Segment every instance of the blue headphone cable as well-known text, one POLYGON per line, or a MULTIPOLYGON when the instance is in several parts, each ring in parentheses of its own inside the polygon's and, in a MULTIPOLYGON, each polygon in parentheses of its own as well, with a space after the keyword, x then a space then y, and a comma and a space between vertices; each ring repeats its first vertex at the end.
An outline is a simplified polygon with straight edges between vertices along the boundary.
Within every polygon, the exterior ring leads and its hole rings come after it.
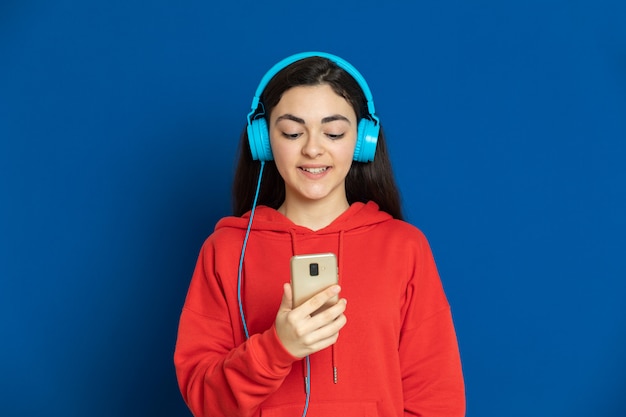
POLYGON ((242 274, 243 262, 249 236, 251 229, 252 223, 256 208, 259 194, 262 176, 265 164, 265 161, 261 161, 261 165, 254 198, 250 216, 247 228, 242 247, 240 258, 238 271, 237 292, 238 301, 241 319, 246 339, 249 339, 249 333, 243 309, 243 305, 241 295, 241 288, 242 274))
MULTIPOLYGON (((244 256, 248 241, 255 212, 260 189, 261 181, 265 165, 265 161, 260 161, 261 165, 251 212, 241 252, 238 270, 237 291, 238 304, 243 327, 246 339, 249 339, 249 333, 243 309, 241 293, 242 273, 244 256)), ((302 417, 306 417, 308 410, 310 398, 310 361, 309 356, 306 356, 305 361, 306 370, 305 383, 306 398, 305 405, 302 417)))
POLYGON ((309 405, 311 388, 310 384, 311 380, 310 373, 310 359, 308 355, 307 355, 305 359, 306 370, 305 385, 306 397, 305 402, 305 406, 303 412, 302 417, 306 417, 308 410, 309 405))

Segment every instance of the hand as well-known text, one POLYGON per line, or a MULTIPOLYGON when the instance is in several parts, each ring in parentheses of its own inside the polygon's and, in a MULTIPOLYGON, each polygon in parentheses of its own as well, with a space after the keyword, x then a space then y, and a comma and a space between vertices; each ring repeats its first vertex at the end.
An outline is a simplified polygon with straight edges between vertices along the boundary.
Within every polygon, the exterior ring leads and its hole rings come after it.
POLYGON ((345 299, 341 299, 333 306, 312 316, 312 314, 331 298, 340 292, 340 287, 335 285, 315 295, 298 307, 292 310, 292 298, 291 285, 287 283, 284 286, 284 292, 275 323, 276 331, 281 342, 288 352, 294 356, 301 358, 321 350, 334 344, 338 338, 339 330, 346 324, 347 320, 344 314, 347 302, 345 299))

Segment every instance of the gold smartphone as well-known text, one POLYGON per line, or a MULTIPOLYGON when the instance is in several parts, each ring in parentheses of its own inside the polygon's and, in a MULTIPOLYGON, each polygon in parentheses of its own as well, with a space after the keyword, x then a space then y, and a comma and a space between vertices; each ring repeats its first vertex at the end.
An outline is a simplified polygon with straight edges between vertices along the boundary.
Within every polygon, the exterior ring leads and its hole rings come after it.
MULTIPOLYGON (((316 294, 333 285, 338 284, 338 273, 336 256, 332 253, 320 253, 318 254, 297 255, 292 257, 290 262, 291 270, 291 283, 293 299, 293 308, 296 308, 316 294)), ((337 295, 329 299, 322 307, 311 314, 314 315, 332 306, 338 302, 338 297, 337 295)))

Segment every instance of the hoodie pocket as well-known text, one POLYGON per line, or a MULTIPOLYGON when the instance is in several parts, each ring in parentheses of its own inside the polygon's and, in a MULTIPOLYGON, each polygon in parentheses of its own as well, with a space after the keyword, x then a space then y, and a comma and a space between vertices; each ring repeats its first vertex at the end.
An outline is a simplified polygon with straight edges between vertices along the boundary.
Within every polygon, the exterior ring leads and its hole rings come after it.
MULTIPOLYGON (((306 417, 332 417, 336 416, 347 417, 379 417, 376 401, 363 401, 361 402, 343 402, 321 403, 316 403, 310 406, 306 417)), ((304 408, 304 403, 300 404, 294 404, 279 406, 266 407, 261 410, 261 417, 286 417, 301 416, 304 408)))

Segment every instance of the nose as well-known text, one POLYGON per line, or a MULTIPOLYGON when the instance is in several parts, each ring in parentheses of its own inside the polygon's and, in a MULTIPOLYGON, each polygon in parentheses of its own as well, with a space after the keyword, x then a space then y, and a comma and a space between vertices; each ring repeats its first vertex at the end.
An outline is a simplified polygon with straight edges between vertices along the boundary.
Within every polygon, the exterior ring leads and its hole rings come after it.
POLYGON ((307 156, 311 158, 315 158, 319 156, 324 153, 323 139, 321 133, 310 132, 307 136, 303 145, 302 150, 302 154, 307 156))

